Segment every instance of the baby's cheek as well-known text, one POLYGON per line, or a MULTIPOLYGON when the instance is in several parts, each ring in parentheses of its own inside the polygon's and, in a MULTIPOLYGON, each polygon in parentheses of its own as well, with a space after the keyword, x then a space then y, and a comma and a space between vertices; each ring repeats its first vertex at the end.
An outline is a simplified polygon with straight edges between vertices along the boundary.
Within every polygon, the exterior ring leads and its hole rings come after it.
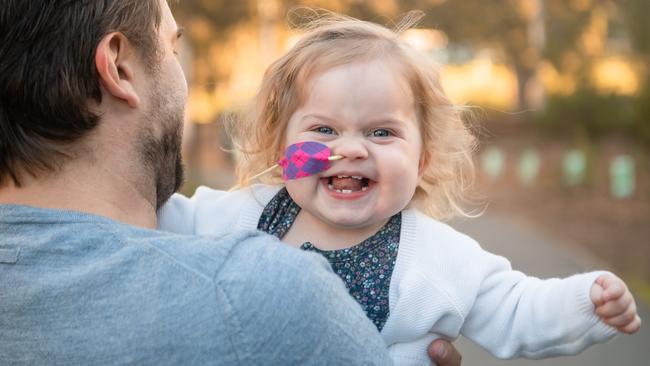
POLYGON ((309 200, 313 199, 316 193, 315 190, 317 187, 319 181, 318 177, 314 176, 307 177, 293 180, 285 181, 285 185, 289 194, 294 201, 301 207, 305 207, 305 205, 309 200))

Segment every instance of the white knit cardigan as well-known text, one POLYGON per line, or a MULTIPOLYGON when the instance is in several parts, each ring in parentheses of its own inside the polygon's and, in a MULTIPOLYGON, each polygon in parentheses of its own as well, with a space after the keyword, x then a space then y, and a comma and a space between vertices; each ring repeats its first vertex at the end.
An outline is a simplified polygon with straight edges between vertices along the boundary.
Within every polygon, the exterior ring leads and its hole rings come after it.
MULTIPOLYGON (((389 287, 389 316, 381 333, 396 365, 432 365, 425 351, 431 340, 441 337, 453 340, 461 334, 475 342, 499 358, 538 358, 579 353, 589 345, 606 341, 618 332, 600 321, 595 312, 589 294, 592 285, 601 272, 579 274, 563 279, 538 279, 513 270, 508 260, 485 251, 472 239, 414 209, 407 209, 402 212, 402 223, 398 255, 389 287)), ((282 186, 255 185, 251 188, 233 192, 218 191, 201 186, 192 198, 175 195, 158 211, 160 230, 189 234, 207 235, 241 229, 256 229, 258 221, 265 206, 282 186)))

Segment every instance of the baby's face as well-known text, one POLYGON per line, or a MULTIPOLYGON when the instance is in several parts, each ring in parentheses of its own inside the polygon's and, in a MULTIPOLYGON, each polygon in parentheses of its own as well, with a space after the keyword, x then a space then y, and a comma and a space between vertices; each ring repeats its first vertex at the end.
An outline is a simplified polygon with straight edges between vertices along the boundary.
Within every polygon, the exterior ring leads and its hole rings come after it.
POLYGON ((422 139, 416 115, 412 93, 407 83, 398 71, 381 61, 348 64, 328 70, 315 76, 307 88, 306 101, 291 117, 287 126, 285 146, 302 141, 318 141, 330 147, 333 154, 344 155, 344 159, 333 162, 331 168, 316 175, 286 182, 286 186, 291 196, 302 209, 301 215, 310 215, 332 228, 352 230, 374 228, 378 229, 393 215, 405 208, 412 199, 420 177, 419 169, 422 152, 422 139))

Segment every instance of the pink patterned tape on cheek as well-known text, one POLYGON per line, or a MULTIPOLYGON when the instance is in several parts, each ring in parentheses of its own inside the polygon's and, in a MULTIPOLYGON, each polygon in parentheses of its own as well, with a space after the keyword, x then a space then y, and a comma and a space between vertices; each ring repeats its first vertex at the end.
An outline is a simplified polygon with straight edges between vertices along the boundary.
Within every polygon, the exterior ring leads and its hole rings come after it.
POLYGON ((283 169, 283 181, 291 180, 305 177, 319 173, 328 169, 331 167, 331 161, 341 159, 343 156, 331 156, 331 149, 325 145, 314 141, 304 141, 289 146, 285 151, 284 157, 277 162, 283 169))

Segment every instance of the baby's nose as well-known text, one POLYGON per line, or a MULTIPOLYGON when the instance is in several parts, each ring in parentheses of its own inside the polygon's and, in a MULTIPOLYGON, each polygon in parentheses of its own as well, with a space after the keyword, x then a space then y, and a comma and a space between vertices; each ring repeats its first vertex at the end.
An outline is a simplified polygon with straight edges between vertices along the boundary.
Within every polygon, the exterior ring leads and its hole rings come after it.
POLYGON ((368 156, 368 152, 367 148, 364 143, 360 139, 352 138, 343 139, 338 143, 334 146, 332 146, 332 155, 342 155, 346 159, 354 160, 359 159, 366 159, 368 156))

